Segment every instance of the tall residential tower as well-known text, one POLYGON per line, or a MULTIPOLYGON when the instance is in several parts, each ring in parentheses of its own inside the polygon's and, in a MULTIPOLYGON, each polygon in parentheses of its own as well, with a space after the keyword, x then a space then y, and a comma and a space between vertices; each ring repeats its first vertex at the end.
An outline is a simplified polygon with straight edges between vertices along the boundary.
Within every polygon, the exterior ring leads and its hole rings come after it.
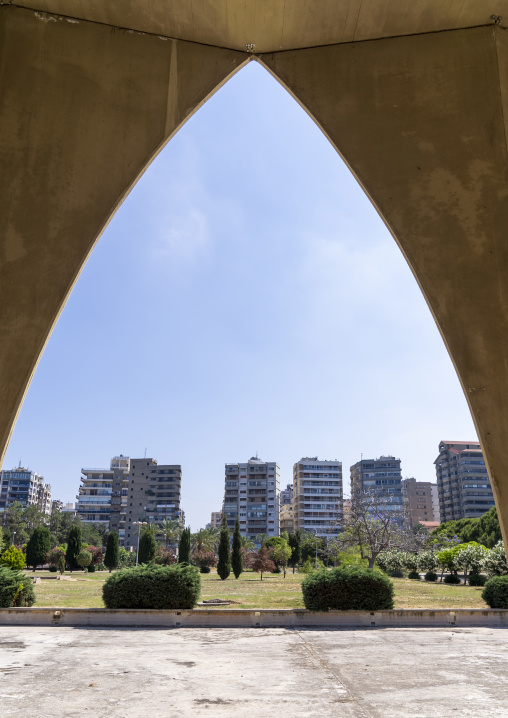
POLYGON ((302 459, 293 466, 293 487, 294 491, 293 508, 293 518, 295 530, 309 531, 323 537, 334 537, 342 530, 343 518, 343 505, 342 462, 335 460, 320 460, 316 457, 307 457, 302 459))
POLYGON ((276 462, 264 462, 255 456, 245 463, 225 464, 225 481, 224 512, 230 529, 234 529, 237 516, 239 517, 241 534, 253 539, 260 534, 267 534, 271 536, 279 536, 279 498, 280 488, 279 467, 276 462))

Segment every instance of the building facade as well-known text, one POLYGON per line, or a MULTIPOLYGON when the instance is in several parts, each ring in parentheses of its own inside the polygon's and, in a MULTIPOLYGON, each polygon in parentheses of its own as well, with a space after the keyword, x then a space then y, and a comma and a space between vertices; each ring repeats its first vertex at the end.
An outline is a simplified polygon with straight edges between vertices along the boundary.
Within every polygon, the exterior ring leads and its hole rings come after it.
POLYGON ((293 504, 291 503, 289 504, 285 504, 280 506, 279 520, 279 524, 281 536, 285 531, 289 534, 295 532, 294 523, 294 517, 293 504))
POLYGON ((407 478, 402 480, 402 498, 407 522, 409 526, 413 526, 421 522, 440 522, 439 515, 440 517, 437 489, 437 485, 430 482, 420 482, 413 478, 407 478))
POLYGON ((181 492, 182 470, 181 465, 158 465, 157 460, 150 458, 130 459, 130 468, 128 480, 128 494, 126 504, 125 535, 125 547, 136 547, 138 540, 137 521, 159 524, 165 520, 182 520, 181 501, 181 492))
POLYGON ((22 467, 18 467, 11 470, 0 471, 0 513, 2 513, 14 503, 20 503, 23 508, 36 505, 44 514, 51 515, 51 485, 44 483, 44 478, 33 471, 22 467))
POLYGON ((340 533, 343 527, 343 492, 342 461, 320 460, 316 457, 304 457, 293 466, 293 511, 294 529, 304 531, 312 532, 322 537, 332 538, 340 533))
POLYGON ((128 491, 128 485, 130 466, 130 458, 122 455, 111 458, 110 468, 113 473, 112 481, 111 505, 109 531, 115 531, 118 535, 120 546, 125 546, 125 528, 126 510, 128 491))
POLYGON ((382 456, 376 459, 363 459, 350 467, 352 501, 359 499, 366 494, 375 498, 378 510, 392 512, 399 522, 403 522, 402 480, 401 473, 401 460, 391 456, 382 456))
POLYGON ((114 471, 110 468, 82 468, 81 485, 77 496, 76 511, 76 515, 85 523, 95 523, 106 525, 109 529, 111 510, 112 487, 114 471))
POLYGON ((219 512, 211 512, 211 519, 209 525, 209 527, 215 529, 220 528, 222 520, 222 511, 217 511, 219 512))
POLYGON ((439 445, 439 455, 435 461, 440 513, 440 518, 442 522, 464 518, 478 518, 495 505, 493 494, 482 451, 479 443, 470 441, 441 441, 439 445))
POLYGON ((286 505, 292 505, 293 503, 294 493, 293 484, 287 484, 286 489, 280 490, 280 508, 286 505))
POLYGON ((264 462, 256 457, 252 457, 247 463, 225 464, 225 479, 224 510, 230 530, 234 529, 237 517, 239 518, 241 534, 255 540, 259 534, 267 534, 271 536, 279 536, 279 510, 280 476, 279 465, 275 462, 264 462))

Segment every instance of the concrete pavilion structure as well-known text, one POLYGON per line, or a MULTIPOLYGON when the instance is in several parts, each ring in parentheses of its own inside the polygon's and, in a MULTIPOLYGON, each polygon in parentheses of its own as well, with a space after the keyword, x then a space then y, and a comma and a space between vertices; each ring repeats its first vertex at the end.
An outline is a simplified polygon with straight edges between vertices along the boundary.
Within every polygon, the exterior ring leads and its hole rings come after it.
POLYGON ((0 456, 4 452, 19 410, 42 351, 70 291, 101 232, 146 167, 177 130, 231 75, 249 61, 260 61, 309 113, 350 167, 398 242, 429 304, 462 383, 475 422, 501 518, 504 538, 508 542, 508 154, 507 138, 508 98, 508 0, 420 0, 247 0, 119 0, 93 3, 71 0, 12 0, 0 4, 0 218, 0 456))

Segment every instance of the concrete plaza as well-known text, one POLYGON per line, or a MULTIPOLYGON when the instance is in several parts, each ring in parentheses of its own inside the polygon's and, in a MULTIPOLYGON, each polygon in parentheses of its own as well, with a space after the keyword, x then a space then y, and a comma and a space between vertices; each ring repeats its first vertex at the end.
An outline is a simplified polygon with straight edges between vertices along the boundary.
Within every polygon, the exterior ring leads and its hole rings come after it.
POLYGON ((354 629, 228 629, 224 628, 126 629, 0 626, 0 704, 2 717, 55 718, 87 715, 96 718, 159 718, 217 716, 251 718, 300 718, 406 718, 462 716, 508 716, 507 629, 482 628, 354 629))

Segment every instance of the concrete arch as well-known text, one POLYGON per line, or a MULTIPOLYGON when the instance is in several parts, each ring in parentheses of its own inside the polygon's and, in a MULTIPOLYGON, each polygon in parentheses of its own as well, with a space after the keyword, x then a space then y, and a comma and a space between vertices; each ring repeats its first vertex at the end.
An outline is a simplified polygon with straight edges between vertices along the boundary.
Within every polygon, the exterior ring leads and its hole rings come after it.
MULTIPOLYGON (((508 51, 505 29, 494 25, 438 32, 375 39, 346 41, 321 47, 286 49, 257 57, 296 97, 346 160, 399 243, 429 303, 463 385, 485 453, 506 541, 508 537, 508 459, 505 448, 508 431, 508 221, 507 143, 508 51)), ((0 10, 1 157, 0 216, 5 220, 0 248, 0 454, 2 458, 23 399, 44 345, 91 249, 117 207, 155 155, 192 113, 252 56, 240 51, 59 16, 4 5, 0 10)), ((241 47, 241 32, 230 46, 241 47)))

